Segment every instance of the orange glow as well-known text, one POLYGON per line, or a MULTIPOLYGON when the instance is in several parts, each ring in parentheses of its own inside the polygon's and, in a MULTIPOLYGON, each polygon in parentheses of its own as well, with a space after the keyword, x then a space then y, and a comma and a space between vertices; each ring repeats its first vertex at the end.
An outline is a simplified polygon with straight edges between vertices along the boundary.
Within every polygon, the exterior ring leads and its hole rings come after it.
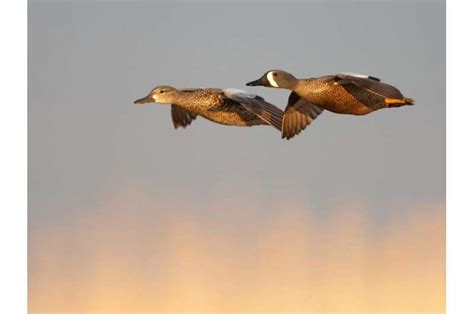
POLYGON ((359 205, 341 206, 324 215, 314 213, 307 204, 291 200, 263 211, 261 202, 252 200, 238 201, 234 199, 218 201, 196 217, 197 210, 187 211, 185 203, 155 200, 144 192, 129 191, 91 211, 94 215, 83 215, 63 227, 43 230, 30 240, 29 279, 29 296, 30 312, 50 311, 69 312, 235 312, 258 313, 275 311, 325 313, 339 312, 368 313, 412 312, 443 313, 445 304, 445 222, 443 209, 434 210, 413 209, 412 214, 402 217, 382 228, 376 228, 359 205))

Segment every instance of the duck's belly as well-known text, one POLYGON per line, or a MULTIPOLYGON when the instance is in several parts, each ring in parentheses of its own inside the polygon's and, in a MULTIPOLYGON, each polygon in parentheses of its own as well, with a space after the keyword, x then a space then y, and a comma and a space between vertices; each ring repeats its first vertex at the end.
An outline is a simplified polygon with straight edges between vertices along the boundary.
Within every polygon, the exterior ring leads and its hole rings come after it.
POLYGON ((219 124, 235 126, 249 126, 265 124, 262 120, 252 113, 247 111, 244 109, 246 111, 238 111, 238 112, 218 110, 217 111, 213 110, 208 110, 204 112, 200 115, 209 120, 219 124))
POLYGON ((253 113, 244 108, 242 105, 232 101, 225 101, 216 95, 210 94, 212 95, 205 95, 206 99, 196 102, 196 104, 187 107, 188 109, 213 122, 225 125, 238 126, 249 126, 267 124, 253 113))
POLYGON ((320 106, 329 111, 341 114, 364 115, 379 109, 384 108, 384 98, 374 94, 363 91, 355 87, 349 86, 344 87, 339 86, 336 88, 332 88, 326 91, 309 95, 307 100, 320 106))

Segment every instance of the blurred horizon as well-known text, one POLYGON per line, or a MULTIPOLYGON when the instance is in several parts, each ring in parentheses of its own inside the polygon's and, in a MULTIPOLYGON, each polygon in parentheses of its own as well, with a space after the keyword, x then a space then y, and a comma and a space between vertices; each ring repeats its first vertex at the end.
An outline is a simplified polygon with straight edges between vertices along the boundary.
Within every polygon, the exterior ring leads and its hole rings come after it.
POLYGON ((393 313, 408 312, 444 313, 445 303, 445 220, 445 209, 434 204, 423 208, 412 208, 417 214, 405 214, 380 229, 369 219, 363 205, 352 202, 333 207, 327 215, 315 214, 310 205, 295 199, 271 202, 272 213, 263 211, 259 199, 224 200, 208 205, 199 212, 192 211, 185 202, 172 199, 162 200, 141 189, 128 189, 105 201, 87 215, 76 217, 64 225, 44 230, 34 241, 38 244, 29 252, 36 263, 29 266, 36 279, 30 283, 30 308, 37 312, 181 312, 190 313, 211 312, 280 313, 309 312, 393 313))

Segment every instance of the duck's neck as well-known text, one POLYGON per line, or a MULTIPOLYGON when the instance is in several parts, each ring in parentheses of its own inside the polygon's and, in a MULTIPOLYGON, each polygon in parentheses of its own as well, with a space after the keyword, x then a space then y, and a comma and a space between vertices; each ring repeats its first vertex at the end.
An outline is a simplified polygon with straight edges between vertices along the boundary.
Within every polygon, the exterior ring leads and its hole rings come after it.
POLYGON ((308 80, 304 79, 300 80, 297 80, 296 82, 291 89, 293 91, 297 93, 302 92, 304 93, 306 91, 307 85, 308 80))
POLYGON ((298 79, 292 76, 288 78, 288 79, 281 83, 280 84, 279 88, 282 88, 294 91, 294 90, 297 86, 299 81, 298 79))

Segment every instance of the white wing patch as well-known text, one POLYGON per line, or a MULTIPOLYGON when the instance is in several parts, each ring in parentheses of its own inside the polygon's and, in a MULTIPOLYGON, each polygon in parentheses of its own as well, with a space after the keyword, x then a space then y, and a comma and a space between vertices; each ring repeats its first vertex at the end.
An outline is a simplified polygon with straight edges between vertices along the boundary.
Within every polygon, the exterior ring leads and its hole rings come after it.
POLYGON ((226 95, 228 97, 235 96, 249 98, 256 98, 257 96, 256 94, 252 94, 247 92, 243 90, 233 88, 229 88, 227 89, 223 89, 224 95, 226 95))
POLYGON ((279 87, 275 80, 274 81, 273 75, 273 71, 271 71, 267 73, 267 79, 273 87, 277 88, 279 87))
POLYGON ((357 77, 361 78, 365 78, 368 79, 369 77, 369 75, 362 74, 349 72, 342 72, 341 74, 349 76, 357 77))

